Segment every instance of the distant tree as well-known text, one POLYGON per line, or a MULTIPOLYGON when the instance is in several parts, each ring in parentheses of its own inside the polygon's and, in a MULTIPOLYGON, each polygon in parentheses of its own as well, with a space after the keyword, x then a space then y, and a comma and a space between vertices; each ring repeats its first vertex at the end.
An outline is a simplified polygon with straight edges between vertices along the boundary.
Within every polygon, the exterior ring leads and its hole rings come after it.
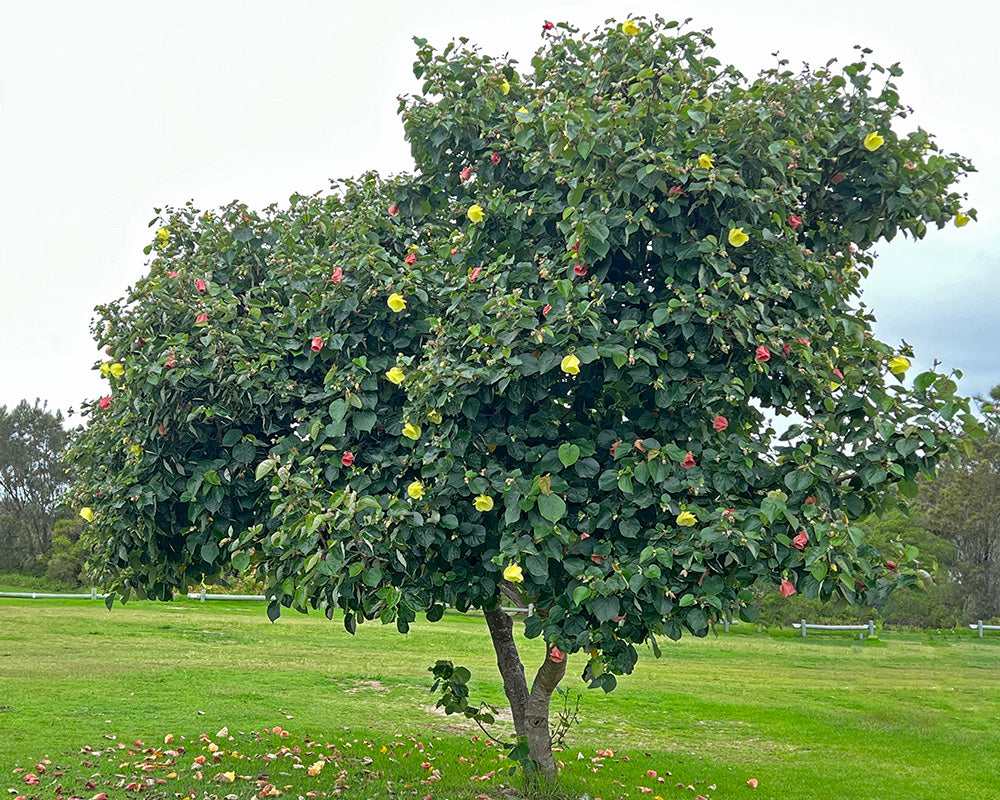
MULTIPOLYGON (((968 616, 980 618, 1000 616, 1000 426, 994 421, 988 427, 988 437, 971 442, 967 453, 960 463, 942 465, 936 480, 922 484, 916 506, 920 525, 950 543, 955 548, 955 557, 948 566, 961 588, 964 610, 968 616)), ((1000 397, 1000 386, 992 390, 994 401, 1000 397)), ((993 407, 987 404, 987 413, 993 414, 993 407)))
POLYGON ((33 406, 23 400, 9 412, 6 406, 0 406, 0 568, 15 569, 30 567, 50 547, 53 528, 59 515, 59 503, 68 486, 69 476, 64 456, 69 440, 61 412, 51 413, 37 399, 33 406))
MULTIPOLYGON (((906 114, 892 82, 901 70, 869 63, 866 52, 840 72, 775 68, 750 81, 710 55, 711 38, 658 19, 613 25, 584 36, 566 26, 549 31, 528 72, 453 43, 439 53, 419 39, 415 68, 424 92, 400 105, 418 171, 386 182, 372 173, 325 196, 293 197, 289 208, 255 214, 236 204, 205 215, 190 207, 165 213, 150 248, 151 267, 125 299, 100 307, 94 333, 112 359, 101 366, 111 383, 76 448, 80 496, 93 520, 94 561, 117 592, 169 599, 172 591, 235 566, 265 580, 272 620, 285 608, 342 612, 347 629, 376 618, 405 632, 418 613, 440 620, 445 606, 485 611, 517 734, 527 740, 527 762, 554 775, 548 720, 551 695, 574 659, 588 684, 609 691, 635 666, 641 644, 706 632, 724 615, 752 616, 752 586, 770 582, 811 597, 876 600, 916 574, 887 566, 855 523, 897 486, 908 492, 975 422, 951 377, 929 370, 905 382, 909 351, 879 342, 857 297, 877 240, 970 220, 951 184, 970 168, 962 157, 942 154, 924 130, 899 135, 893 121, 906 114), (505 605, 532 605, 524 633, 544 639, 545 655, 529 688, 505 605), (779 438, 767 414, 799 419, 779 438)), ((435 674, 451 691, 448 707, 461 708, 468 672, 443 663, 435 674)))

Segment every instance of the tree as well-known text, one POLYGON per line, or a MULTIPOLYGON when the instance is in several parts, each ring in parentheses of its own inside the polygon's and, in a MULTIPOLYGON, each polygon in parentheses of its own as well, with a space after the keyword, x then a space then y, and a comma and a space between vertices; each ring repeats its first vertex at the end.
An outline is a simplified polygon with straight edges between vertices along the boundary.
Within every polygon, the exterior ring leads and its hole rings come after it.
POLYGON ((62 412, 51 413, 37 401, 33 406, 23 400, 9 412, 6 406, 0 406, 0 560, 0 568, 20 569, 32 566, 36 560, 50 548, 52 532, 58 515, 58 506, 70 480, 63 458, 70 435, 64 430, 62 412))
MULTIPOLYGON (((966 458, 961 463, 944 465, 935 481, 922 486, 916 505, 919 520, 924 527, 953 545, 956 553, 950 567, 961 588, 962 606, 965 613, 979 619, 1000 616, 1000 430, 994 417, 987 428, 988 436, 970 443, 966 458)), ((1000 398, 1000 386, 992 390, 995 400, 1000 398)), ((986 405, 987 413, 994 414, 993 405, 986 405)))
POLYGON ((266 581, 272 620, 285 607, 343 612, 346 627, 377 618, 405 632, 420 612, 437 621, 446 606, 485 611, 517 734, 529 743, 528 763, 553 774, 548 727, 549 697, 576 653, 586 682, 609 692, 638 660, 637 645, 706 631, 722 615, 752 616, 750 588, 758 582, 780 582, 785 592, 868 601, 916 579, 910 568, 888 569, 852 521, 879 508, 897 486, 908 492, 975 422, 950 377, 929 370, 904 384, 909 355, 873 338, 870 315, 855 302, 876 241, 970 219, 950 185, 972 167, 959 156, 942 154, 927 132, 897 134, 891 123, 905 115, 891 80, 901 72, 859 60, 842 71, 769 69, 752 82, 710 56, 710 37, 658 20, 631 20, 584 36, 566 25, 548 31, 529 72, 452 43, 439 53, 419 38, 415 70, 424 90, 399 106, 417 171, 388 180, 373 174, 257 214, 236 203, 213 213, 168 208, 157 220, 149 273, 123 299, 100 307, 94 335, 109 351, 110 395, 75 447, 81 495, 93 509, 94 562, 119 594, 160 598, 233 565, 266 581), (524 632, 546 641, 546 656, 529 688, 503 601, 532 604, 524 632), (791 422, 779 437, 774 417, 791 422))

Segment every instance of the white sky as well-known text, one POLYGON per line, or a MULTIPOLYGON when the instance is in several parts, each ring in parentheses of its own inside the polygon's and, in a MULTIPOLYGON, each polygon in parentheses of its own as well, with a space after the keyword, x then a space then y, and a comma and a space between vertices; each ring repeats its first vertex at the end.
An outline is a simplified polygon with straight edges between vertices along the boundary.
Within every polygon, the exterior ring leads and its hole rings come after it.
POLYGON ((62 2, 4 4, 0 45, 0 406, 38 398, 63 411, 104 393, 104 384, 92 367, 100 355, 88 332, 95 305, 118 298, 144 273, 153 208, 192 201, 203 210, 238 198, 255 208, 327 187, 328 179, 356 175, 372 167, 384 174, 409 170, 411 161, 396 112, 398 95, 419 90, 411 71, 417 35, 439 47, 461 35, 493 54, 510 53, 526 66, 539 43, 543 20, 566 21, 588 30, 609 17, 660 14, 714 29, 717 56, 752 76, 777 50, 797 68, 803 60, 818 66, 829 58, 852 59, 854 43, 871 46, 879 63, 901 62, 906 73, 899 81, 901 98, 917 111, 910 121, 935 133, 942 148, 969 156, 980 170, 963 185, 980 216, 979 224, 930 232, 923 242, 885 245, 864 297, 879 318, 879 337, 895 345, 904 338, 916 346, 920 368, 937 358, 966 372, 961 387, 968 394, 985 392, 1000 380, 995 348, 1000 340, 1000 229, 996 213, 1000 196, 1000 49, 994 39, 998 13, 988 0, 945 3, 920 0, 839 0, 830 3, 709 0, 694 2, 471 2, 387 0, 364 4, 335 1, 185 0, 166 3, 62 2))

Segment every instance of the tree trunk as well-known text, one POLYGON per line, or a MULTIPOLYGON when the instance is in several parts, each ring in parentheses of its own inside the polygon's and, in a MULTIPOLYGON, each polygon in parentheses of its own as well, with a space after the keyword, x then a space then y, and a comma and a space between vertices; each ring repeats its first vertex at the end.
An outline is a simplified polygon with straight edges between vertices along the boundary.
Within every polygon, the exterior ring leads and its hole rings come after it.
POLYGON ((556 767, 552 751, 549 724, 550 699, 558 684, 565 675, 566 665, 564 658, 557 662, 551 660, 551 649, 546 653, 546 658, 536 674, 529 697, 526 717, 529 748, 529 758, 535 763, 542 774, 549 778, 556 778, 556 767))
POLYGON ((523 665, 520 660, 513 634, 513 622, 509 615, 499 608, 484 612, 497 657, 497 663, 503 682, 505 694, 510 705, 517 737, 528 737, 526 718, 529 696, 523 665))

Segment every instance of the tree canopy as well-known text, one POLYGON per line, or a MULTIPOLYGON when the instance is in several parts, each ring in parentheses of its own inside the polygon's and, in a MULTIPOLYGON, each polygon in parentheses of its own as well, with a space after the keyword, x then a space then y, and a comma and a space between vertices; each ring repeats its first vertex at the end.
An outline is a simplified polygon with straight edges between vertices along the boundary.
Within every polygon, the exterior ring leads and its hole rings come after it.
POLYGON ((749 589, 757 582, 780 583, 784 593, 869 600, 914 577, 904 566, 887 567, 853 524, 899 488, 907 495, 974 422, 951 377, 931 370, 906 380, 911 351, 876 340, 859 294, 877 242, 976 216, 951 185, 972 167, 962 156, 944 154, 926 131, 898 132, 906 115, 893 82, 902 70, 871 63, 866 49, 842 69, 790 69, 782 62, 750 81, 712 56, 710 36, 658 19, 640 19, 582 34, 565 24, 549 29, 528 70, 455 42, 438 52, 420 38, 414 70, 424 89, 399 104, 416 171, 384 180, 374 173, 257 213, 238 203, 204 214, 190 205, 158 216, 148 272, 124 298, 100 307, 93 332, 111 360, 101 365, 111 384, 75 449, 80 498, 93 518, 94 562, 121 595, 160 597, 233 566, 265 580, 273 620, 283 607, 343 612, 346 626, 375 618, 406 631, 419 612, 438 620, 446 605, 495 613, 505 596, 532 606, 524 631, 547 642, 547 657, 535 680, 552 690, 570 654, 582 653, 583 678, 606 691, 637 662, 637 645, 688 632, 703 636, 722 615, 751 615, 749 589))

